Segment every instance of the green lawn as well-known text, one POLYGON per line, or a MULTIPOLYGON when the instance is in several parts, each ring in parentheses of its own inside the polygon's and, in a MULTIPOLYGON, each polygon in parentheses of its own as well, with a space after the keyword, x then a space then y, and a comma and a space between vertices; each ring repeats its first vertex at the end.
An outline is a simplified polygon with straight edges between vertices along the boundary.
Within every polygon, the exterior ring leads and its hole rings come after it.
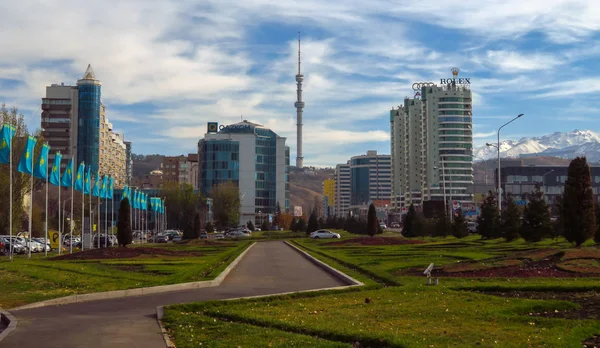
POLYGON ((202 256, 149 256, 121 259, 72 261, 45 259, 42 253, 28 260, 23 256, 16 257, 11 263, 6 256, 0 259, 0 307, 9 308, 43 300, 70 295, 180 283, 214 279, 229 263, 251 244, 250 240, 238 242, 226 242, 215 245, 180 245, 152 246, 154 247, 197 252, 202 256))
MULTIPOLYGON (((332 241, 301 239, 293 240, 297 245, 322 260, 367 284, 362 290, 355 288, 350 291, 326 292, 227 302, 210 302, 166 307, 164 322, 178 346, 209 346, 245 346, 302 346, 329 347, 336 343, 350 346, 358 340, 363 347, 467 347, 484 346, 521 347, 525 346, 580 347, 582 341, 600 333, 600 321, 588 319, 579 320, 536 316, 530 313, 565 311, 579 308, 574 302, 551 300, 536 300, 502 297, 480 292, 520 290, 566 292, 600 291, 600 279, 582 277, 562 278, 472 278, 442 277, 438 286, 427 286, 425 276, 408 276, 401 271, 410 268, 424 269, 432 261, 438 266, 452 265, 459 261, 479 260, 525 252, 533 259, 543 258, 549 247, 565 251, 573 246, 562 240, 549 240, 538 243, 526 243, 522 240, 508 243, 499 240, 485 241, 474 236, 459 240, 454 238, 428 240, 427 244, 380 246, 344 245, 327 245, 332 241), (258 340, 260 335, 267 337, 281 337, 282 341, 258 340), (315 340, 308 343, 307 336, 315 340)), ((567 258, 578 254, 596 257, 596 248, 567 251, 567 258)))

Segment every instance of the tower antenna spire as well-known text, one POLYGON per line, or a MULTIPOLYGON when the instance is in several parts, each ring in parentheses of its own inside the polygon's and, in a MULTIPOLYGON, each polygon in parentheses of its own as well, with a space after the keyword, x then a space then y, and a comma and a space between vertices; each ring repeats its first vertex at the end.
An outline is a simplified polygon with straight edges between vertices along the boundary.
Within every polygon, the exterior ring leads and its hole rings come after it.
POLYGON ((303 166, 302 143, 302 121, 303 109, 305 105, 302 99, 302 83, 304 78, 301 72, 301 51, 300 47, 301 43, 300 30, 298 33, 298 74, 296 75, 297 89, 297 100, 294 105, 296 109, 297 113, 297 148, 296 167, 301 169, 303 166))
POLYGON ((299 30, 298 35, 298 75, 302 74, 301 73, 301 68, 300 70, 301 62, 301 35, 299 30))

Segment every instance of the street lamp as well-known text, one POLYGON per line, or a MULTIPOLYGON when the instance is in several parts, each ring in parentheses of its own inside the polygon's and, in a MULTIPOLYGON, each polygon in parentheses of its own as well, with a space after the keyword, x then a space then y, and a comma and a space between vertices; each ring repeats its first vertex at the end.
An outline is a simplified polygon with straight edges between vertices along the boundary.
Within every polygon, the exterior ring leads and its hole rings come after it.
MULTIPOLYGON (((500 133, 501 129, 524 115, 525 114, 521 113, 514 118, 504 124, 498 129, 497 134, 497 144, 496 149, 497 147, 498 167, 498 206, 499 214, 501 215, 502 198, 501 193, 501 177, 500 173, 501 169, 500 164, 501 166, 500 159, 500 133)), ((485 144, 489 146, 491 145, 485 144)))
POLYGON ((542 176, 542 191, 545 195, 545 176, 550 173, 554 171, 554 169, 552 169, 550 170, 544 174, 542 176))

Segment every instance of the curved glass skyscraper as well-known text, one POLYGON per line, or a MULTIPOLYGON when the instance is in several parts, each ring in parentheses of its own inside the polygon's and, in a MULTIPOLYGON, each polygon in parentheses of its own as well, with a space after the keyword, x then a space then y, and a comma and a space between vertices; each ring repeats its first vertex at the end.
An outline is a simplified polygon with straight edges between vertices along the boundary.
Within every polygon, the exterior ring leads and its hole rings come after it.
POLYGON ((88 67, 82 79, 77 81, 78 91, 78 114, 77 163, 84 161, 89 168, 91 165, 92 171, 98 171, 100 162, 100 122, 101 100, 101 83, 96 77, 90 65, 88 67))

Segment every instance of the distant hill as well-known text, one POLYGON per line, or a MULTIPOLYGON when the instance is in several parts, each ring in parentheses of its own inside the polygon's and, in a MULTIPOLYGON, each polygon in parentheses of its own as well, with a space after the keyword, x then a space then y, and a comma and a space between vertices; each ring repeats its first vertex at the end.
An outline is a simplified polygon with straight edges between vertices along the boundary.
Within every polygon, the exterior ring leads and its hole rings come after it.
POLYGON ((289 181, 290 185, 290 208, 293 212, 293 206, 302 206, 303 212, 308 215, 315 202, 315 197, 318 197, 319 202, 323 202, 322 185, 323 181, 327 179, 333 178, 334 172, 334 168, 327 168, 323 169, 315 168, 306 168, 303 170, 299 170, 294 167, 290 167, 289 181))
POLYGON ((152 170, 159 169, 163 160, 165 156, 157 154, 149 155, 144 155, 132 154, 133 162, 133 177, 140 178, 152 171, 152 170))

